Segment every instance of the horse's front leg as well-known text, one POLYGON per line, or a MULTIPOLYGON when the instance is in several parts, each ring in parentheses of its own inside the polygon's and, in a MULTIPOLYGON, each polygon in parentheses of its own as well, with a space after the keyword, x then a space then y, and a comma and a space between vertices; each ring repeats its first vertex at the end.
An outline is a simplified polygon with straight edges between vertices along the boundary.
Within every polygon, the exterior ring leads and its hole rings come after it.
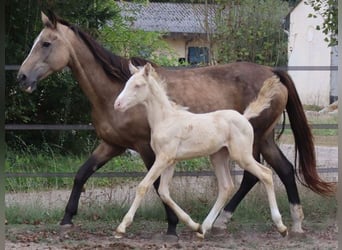
POLYGON ((164 203, 165 203, 175 212, 179 219, 185 223, 188 227, 197 232, 200 230, 200 224, 193 221, 191 217, 181 208, 177 205, 175 201, 171 198, 169 190, 169 184, 172 179, 174 172, 174 166, 169 166, 161 175, 161 180, 159 188, 159 194, 164 203))
POLYGON ((119 225, 116 230, 115 237, 117 238, 121 238, 126 231, 126 229, 133 221, 134 216, 141 203, 141 202, 145 195, 148 190, 165 169, 168 165, 169 166, 167 158, 163 157, 158 157, 158 155, 155 162, 144 178, 139 184, 136 190, 136 194, 133 202, 129 210, 124 217, 122 221, 119 225))
POLYGON ((94 151, 88 159, 79 169, 74 179, 74 183, 70 197, 66 207, 64 216, 60 224, 63 227, 73 225, 72 220, 73 216, 77 214, 78 206, 81 193, 84 185, 91 175, 96 172, 96 170, 100 168, 113 157, 122 154, 126 149, 119 147, 114 147, 109 145, 104 142, 102 142, 94 151))

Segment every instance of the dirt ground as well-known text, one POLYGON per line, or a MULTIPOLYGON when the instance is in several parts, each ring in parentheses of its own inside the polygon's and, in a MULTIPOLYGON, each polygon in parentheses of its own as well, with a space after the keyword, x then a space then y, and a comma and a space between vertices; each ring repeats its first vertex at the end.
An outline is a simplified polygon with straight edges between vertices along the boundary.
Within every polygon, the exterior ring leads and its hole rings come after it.
POLYGON ((232 221, 227 230, 223 231, 214 230, 206 236, 204 240, 197 238, 196 234, 183 226, 178 227, 179 238, 170 237, 166 237, 163 233, 166 227, 165 223, 146 221, 139 219, 129 229, 125 238, 117 239, 112 235, 116 226, 101 222, 95 223, 78 225, 70 230, 61 232, 58 225, 35 225, 9 226, 6 231, 6 249, 73 249, 116 249, 120 250, 133 249, 235 249, 239 250, 246 249, 332 249, 338 249, 337 230, 336 220, 332 218, 323 222, 308 222, 304 223, 305 234, 301 235, 290 235, 284 238, 279 234, 271 224, 253 224, 247 225, 232 221))

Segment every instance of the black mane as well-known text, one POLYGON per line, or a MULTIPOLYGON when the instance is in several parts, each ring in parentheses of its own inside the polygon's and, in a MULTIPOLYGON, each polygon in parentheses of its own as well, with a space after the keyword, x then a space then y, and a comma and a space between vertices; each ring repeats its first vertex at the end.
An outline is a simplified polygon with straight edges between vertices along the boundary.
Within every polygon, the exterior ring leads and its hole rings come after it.
MULTIPOLYGON (((58 23, 62 24, 68 27, 72 30, 82 39, 94 56, 105 72, 109 78, 126 82, 130 78, 131 74, 129 70, 128 59, 118 56, 106 49, 92 37, 90 35, 74 25, 70 24, 68 21, 64 20, 56 15, 52 11, 48 11, 48 15, 51 22, 55 25, 58 23)), ((137 66, 141 66, 145 65, 149 61, 145 59, 137 57, 131 57, 131 63, 137 66)), ((154 63, 150 62, 153 66, 157 66, 154 63)))

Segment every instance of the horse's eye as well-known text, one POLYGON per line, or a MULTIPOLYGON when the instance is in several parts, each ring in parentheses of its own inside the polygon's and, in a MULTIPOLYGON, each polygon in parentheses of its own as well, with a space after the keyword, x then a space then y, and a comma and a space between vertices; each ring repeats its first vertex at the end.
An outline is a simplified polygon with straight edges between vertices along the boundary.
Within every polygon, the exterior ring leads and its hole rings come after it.
POLYGON ((47 48, 52 44, 49 42, 43 42, 42 46, 45 48, 47 48))

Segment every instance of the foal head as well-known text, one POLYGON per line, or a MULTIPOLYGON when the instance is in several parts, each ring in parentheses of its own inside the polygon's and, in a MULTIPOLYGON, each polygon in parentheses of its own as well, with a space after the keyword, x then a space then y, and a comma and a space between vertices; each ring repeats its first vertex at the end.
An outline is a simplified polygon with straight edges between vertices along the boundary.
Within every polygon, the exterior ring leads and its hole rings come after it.
POLYGON ((123 112, 132 107, 138 104, 143 103, 148 99, 153 91, 153 84, 155 87, 156 80, 158 76, 153 67, 148 63, 144 66, 138 69, 130 61, 129 68, 132 74, 132 75, 126 83, 125 87, 117 98, 114 104, 114 108, 119 111, 123 112))

